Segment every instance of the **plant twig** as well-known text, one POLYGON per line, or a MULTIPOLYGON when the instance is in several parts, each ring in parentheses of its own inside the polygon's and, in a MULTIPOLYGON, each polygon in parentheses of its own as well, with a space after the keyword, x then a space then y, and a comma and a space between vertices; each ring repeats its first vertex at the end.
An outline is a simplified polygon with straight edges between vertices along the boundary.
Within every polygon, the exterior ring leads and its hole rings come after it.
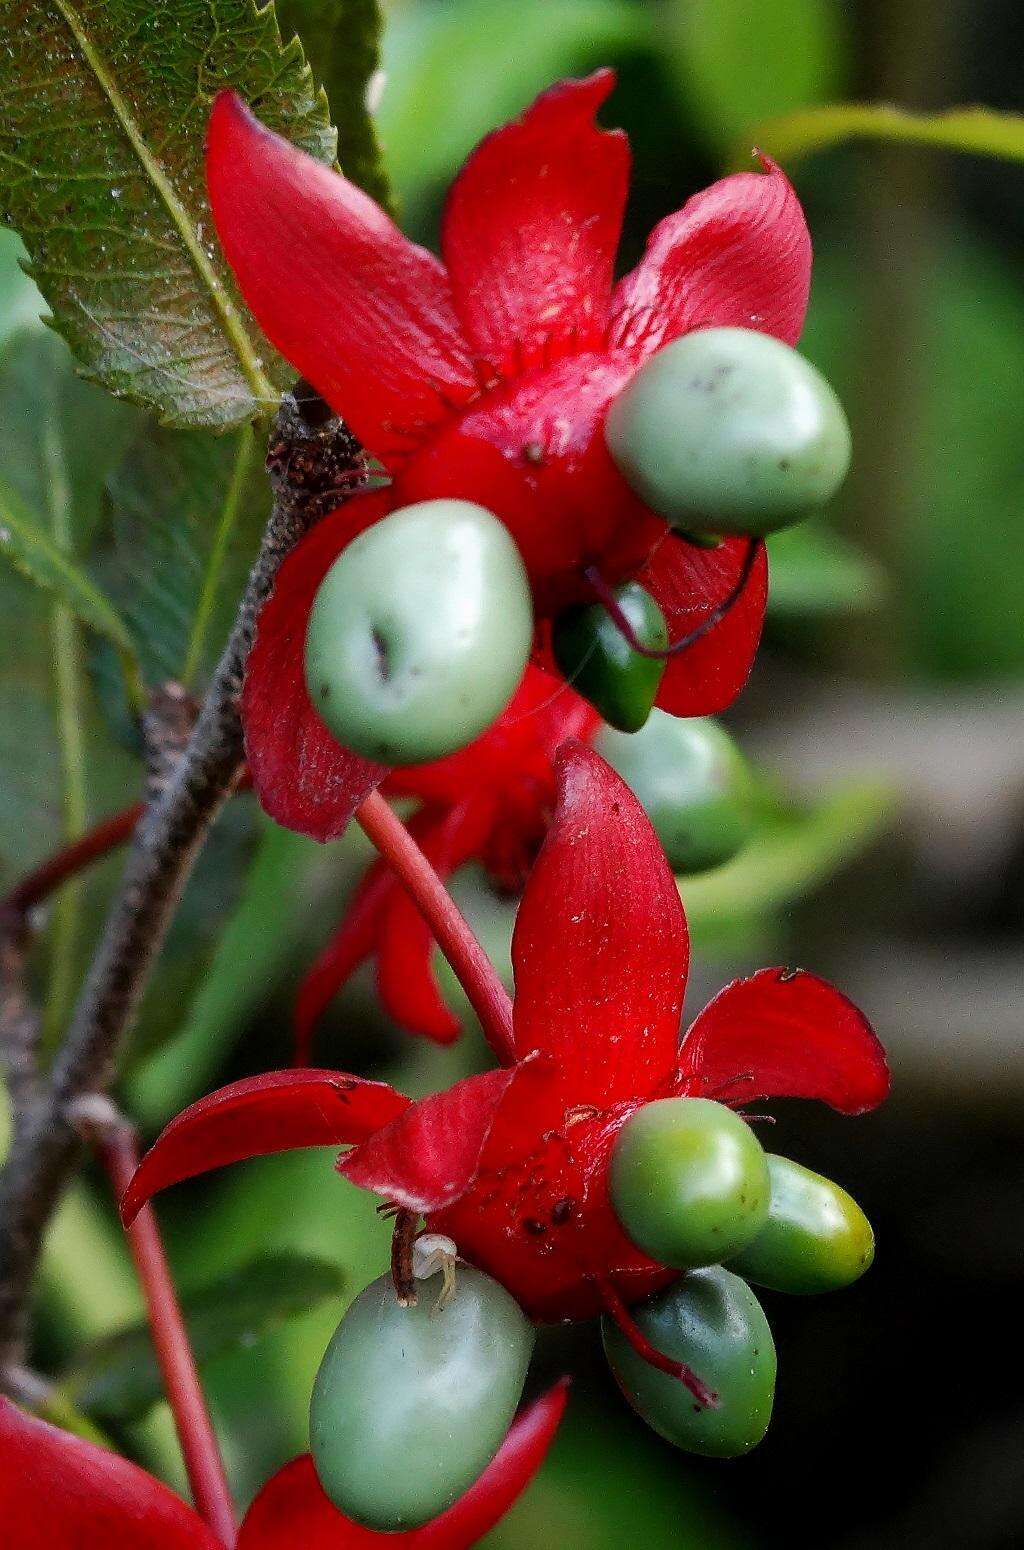
MULTIPOLYGON (((180 1444, 196 1509, 226 1546, 235 1544, 237 1524, 223 1461, 205 1401, 190 1342, 152 1206, 146 1204, 126 1232, 143 1293, 156 1354, 180 1444)), ((74 1104, 69 1117, 83 1138, 95 1146, 118 1202, 126 1191, 140 1160, 138 1141, 134 1130, 108 1099, 93 1095, 74 1104)))
POLYGON ((9 1157, 0 1180, 0 1373, 21 1363, 26 1339, 28 1300, 45 1227, 77 1162, 81 1144, 69 1120, 69 1107, 83 1095, 104 1091, 113 1076, 152 969, 197 856, 214 819, 242 775, 244 754, 238 704, 244 668, 258 615, 286 555, 317 518, 340 503, 364 475, 363 454, 338 419, 308 425, 298 404, 289 396, 276 419, 267 460, 276 499, 228 641, 187 745, 150 798, 135 830, 122 881, 70 1025, 41 1097, 17 1118, 9 1157))

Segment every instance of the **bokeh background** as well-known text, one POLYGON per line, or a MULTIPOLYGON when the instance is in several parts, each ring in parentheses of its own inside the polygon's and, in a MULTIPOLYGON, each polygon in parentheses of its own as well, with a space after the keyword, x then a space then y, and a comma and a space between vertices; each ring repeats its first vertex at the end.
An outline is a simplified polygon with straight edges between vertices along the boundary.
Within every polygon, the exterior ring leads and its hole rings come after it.
MULTIPOLYGON (((855 431, 856 471, 829 517, 777 539, 767 643, 730 724, 764 773, 765 820, 756 844, 723 870, 682 884, 696 943, 690 1011, 731 976, 770 962, 797 962, 834 979, 867 1010, 891 1053, 895 1093, 882 1113, 856 1120, 780 1104, 772 1145, 841 1180, 864 1203, 879 1232, 877 1265, 861 1285, 829 1300, 765 1299, 781 1358, 775 1421, 764 1445, 741 1463, 703 1462, 672 1452, 631 1417, 604 1372, 594 1328, 545 1334, 536 1381, 568 1368, 577 1375, 569 1421, 542 1478, 487 1543, 505 1550, 624 1547, 1009 1550, 1024 1543, 1024 1409, 1018 1369, 1024 1269, 1024 955, 1024 167, 931 149, 864 144, 799 158, 788 167, 809 213, 817 264, 805 349, 843 391, 855 431)), ((392 0, 379 121, 407 230, 430 242, 446 181, 474 141, 558 76, 613 62, 621 79, 604 117, 629 129, 637 164, 622 264, 635 258, 652 223, 725 169, 744 164, 758 124, 797 107, 847 99, 892 100, 919 110, 975 101, 1024 109, 1024 67, 1017 0, 647 0, 392 0)), ((386 1264, 387 1231, 318 1153, 256 1163, 173 1193, 161 1208, 182 1287, 201 1289, 230 1273, 245 1316, 218 1333, 217 1298, 207 1308, 210 1392, 240 1498, 301 1446, 311 1375, 345 1301, 386 1264)), ((288 1007, 299 973, 328 933, 366 852, 355 837, 323 850, 267 825, 249 798, 237 799, 196 876, 147 1005, 120 1096, 148 1134, 208 1086, 288 1059, 288 1007)), ((51 414, 72 427, 64 450, 98 538, 94 563, 148 623, 155 662, 183 624, 172 578, 189 568, 188 529, 162 520, 187 498, 161 476, 161 439, 131 411, 74 382, 60 345, 33 324, 39 305, 6 236, 0 249, 0 451, 10 464, 51 414), (89 486, 96 437, 122 439, 129 459, 113 477, 89 486), (144 517, 151 547, 139 574, 135 543, 144 517)), ((5 639, 0 677, 0 877, 13 877, 72 831, 135 795, 136 765, 121 745, 111 663, 92 648, 55 696, 52 606, 25 579, 0 570, 5 639), (78 739, 69 751, 68 694, 79 703, 78 739)), ((139 1316, 131 1273, 101 1180, 86 1177, 72 1191, 51 1233, 40 1308, 38 1365, 67 1375, 120 1445, 178 1484, 181 1478, 168 1413, 127 1381, 145 1363, 137 1348, 112 1386, 91 1343, 139 1316)), ((469 1069, 481 1054, 472 1037, 444 1054, 402 1040, 376 1010, 371 983, 361 980, 331 1009, 318 1056, 422 1092, 469 1069)), ((59 1028, 117 870, 112 862, 59 900, 37 969, 51 1036, 59 1028)), ((459 893, 499 961, 506 957, 511 906, 468 875, 459 893)), ((195 525, 222 472, 216 451, 195 440, 195 525)))

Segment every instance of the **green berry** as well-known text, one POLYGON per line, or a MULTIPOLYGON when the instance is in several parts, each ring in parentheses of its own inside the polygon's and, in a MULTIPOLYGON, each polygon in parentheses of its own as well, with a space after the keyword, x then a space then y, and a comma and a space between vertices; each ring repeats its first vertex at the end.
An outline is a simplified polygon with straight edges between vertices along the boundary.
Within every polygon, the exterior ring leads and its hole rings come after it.
MULTIPOLYGON (((649 658, 635 651, 603 604, 597 603, 570 607, 555 621, 552 643, 557 665, 576 691, 591 703, 609 724, 629 734, 643 726, 651 711, 666 665, 665 659, 649 658)), ((640 584, 631 581, 616 590, 615 597, 641 645, 661 651, 670 643, 663 613, 654 598, 640 584)))
POLYGON ((397 766, 438 759, 468 744, 491 724, 509 702, 524 672, 532 643, 533 619, 529 582, 519 553, 505 526, 486 509, 465 501, 445 499, 425 502, 396 511, 355 538, 336 560, 319 587, 310 617, 305 650, 305 681, 313 705, 326 726, 341 743, 368 758, 397 766))
POLYGON ((663 1293, 631 1312, 644 1334, 659 1351, 688 1365, 718 1397, 717 1407, 701 1405, 679 1379, 650 1366, 632 1348, 613 1321, 606 1316, 602 1321, 603 1348, 624 1396, 646 1422, 665 1439, 686 1451, 707 1456, 734 1457, 748 1452, 762 1439, 771 1417, 776 1373, 776 1350, 765 1315, 754 1293, 741 1278, 717 1266, 688 1273, 663 1293))
POLYGON ((603 729, 595 742, 596 748, 629 784, 647 812, 674 871, 690 874, 716 867, 731 859, 747 841, 753 829, 752 776, 734 740, 714 721, 703 719, 682 720, 655 709, 644 728, 633 737, 603 729))
POLYGON ((841 1289, 858 1279, 871 1265, 874 1255, 874 1235, 865 1214, 849 1194, 835 1183, 784 1157, 767 1154, 771 1191, 768 1219, 758 1234, 729 1266, 750 1281, 773 1290, 797 1294, 809 1294, 841 1289))
POLYGON ((617 1219, 633 1243, 658 1263, 680 1269, 717 1263, 739 1252, 762 1229, 768 1213, 769 1177, 764 1151, 747 1123, 723 1105, 701 1097, 656 1100, 637 1110, 624 1125, 613 1148, 610 1167, 610 1197, 617 1219))
POLYGON ((534 1341, 534 1330, 512 1297, 488 1275, 462 1264, 457 1267, 455 1294, 439 1308, 440 1277, 420 1282, 417 1306, 405 1308, 399 1304, 390 1275, 376 1280, 354 1300, 331 1340, 315 1380, 310 1411, 310 1445, 317 1473, 326 1494, 343 1512, 366 1526, 388 1531, 420 1525, 445 1509, 470 1486, 496 1453, 513 1418, 522 1390, 534 1341))
POLYGON ((850 458, 850 432, 841 404, 825 378, 795 350, 766 334, 736 328, 708 328, 685 335, 654 354, 613 403, 606 420, 606 441, 614 461, 634 492, 678 529, 762 536, 809 515, 831 499, 846 475, 850 458))

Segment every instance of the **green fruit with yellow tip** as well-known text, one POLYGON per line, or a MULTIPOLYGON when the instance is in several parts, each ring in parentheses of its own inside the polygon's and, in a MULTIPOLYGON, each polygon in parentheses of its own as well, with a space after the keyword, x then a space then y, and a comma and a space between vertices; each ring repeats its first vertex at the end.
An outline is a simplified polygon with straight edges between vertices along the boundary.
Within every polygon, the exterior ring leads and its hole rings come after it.
POLYGON ((785 1157, 767 1153, 770 1182, 770 1199, 767 1219, 761 1230, 730 1263, 730 1268, 759 1286, 792 1294, 812 1294, 840 1289, 853 1283, 870 1267, 874 1256, 873 1228, 857 1203, 841 1186, 785 1157))

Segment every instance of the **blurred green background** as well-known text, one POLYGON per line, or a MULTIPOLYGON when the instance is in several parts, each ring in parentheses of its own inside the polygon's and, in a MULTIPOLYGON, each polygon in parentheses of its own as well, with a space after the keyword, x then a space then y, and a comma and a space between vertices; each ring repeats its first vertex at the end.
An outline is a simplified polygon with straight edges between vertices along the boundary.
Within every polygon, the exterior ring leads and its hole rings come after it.
MULTIPOLYGON (((805 349, 842 390, 855 431, 855 473, 830 518, 777 539, 769 632, 751 683, 729 720, 774 790, 758 845, 722 871, 682 885, 695 936, 691 1012, 730 976, 772 961, 797 962, 835 979, 870 1015, 891 1053, 896 1088, 884 1112, 858 1121, 780 1104, 772 1145, 843 1181, 876 1221, 880 1253, 867 1281, 840 1297, 797 1303, 766 1296, 781 1358, 776 1416, 765 1444, 741 1463, 700 1462, 671 1452, 628 1414, 603 1371, 593 1328, 547 1333, 536 1382, 567 1369, 578 1375, 569 1420, 543 1476, 487 1543, 496 1547, 842 1547, 1016 1547, 1024 1542, 1024 1406, 1014 1369, 1024 1275, 1024 1038, 1024 735, 1024 168, 931 149, 863 144, 812 155, 787 167, 807 208, 817 256, 805 349)), ((446 182, 474 141, 558 76, 613 62, 621 81, 603 116, 630 131, 636 168, 621 263, 633 262, 652 223, 743 156, 763 120, 799 107, 856 97, 929 110, 968 101, 1024 109, 1024 67, 1017 0, 759 0, 394 0, 388 10, 379 123, 407 231, 431 242, 446 182)), ((32 323, 39 306, 7 235, 0 237, 0 460, 22 495, 89 536, 91 565, 124 606, 146 620, 154 674, 204 666, 224 633, 220 617, 197 644, 192 624, 205 518, 230 474, 221 444, 161 431, 72 376, 63 346, 32 323), (165 460, 189 463, 192 495, 167 480, 165 460)), ((146 1006, 121 1096, 148 1134, 209 1085, 289 1059, 288 1006, 299 974, 335 920, 366 852, 357 837, 323 849, 271 828, 242 797, 222 822, 192 884, 146 1006)), ((335 1178, 328 1156, 312 1153, 254 1164, 172 1194, 161 1209, 182 1287, 201 1287, 273 1251, 277 1292, 253 1295, 227 1333, 210 1333, 209 1386, 238 1493, 245 1500, 274 1465, 301 1448, 311 1376, 345 1300, 386 1264, 388 1238, 369 1201, 335 1178)), ((0 670, 0 877, 8 879, 136 793, 136 763, 119 739, 116 658, 107 647, 64 649, 75 626, 26 579, 0 570, 6 638, 0 670)), ((36 1357, 47 1372, 77 1365, 78 1390, 121 1445, 178 1484, 181 1478, 167 1412, 139 1395, 96 1397, 81 1366, 83 1348, 139 1313, 123 1245, 99 1179, 75 1187, 50 1235, 36 1357)), ((472 1040, 446 1054, 409 1044, 384 1024, 365 979, 335 1004, 318 1046, 322 1062, 383 1074, 414 1093, 448 1081, 480 1056, 472 1040)), ((37 971, 52 1033, 60 1027, 118 868, 113 861, 62 894, 49 921, 37 971)), ((510 909, 472 875, 459 884, 467 909, 498 957, 506 956, 510 909)), ((230 559, 241 574, 258 527, 258 509, 230 559)))

